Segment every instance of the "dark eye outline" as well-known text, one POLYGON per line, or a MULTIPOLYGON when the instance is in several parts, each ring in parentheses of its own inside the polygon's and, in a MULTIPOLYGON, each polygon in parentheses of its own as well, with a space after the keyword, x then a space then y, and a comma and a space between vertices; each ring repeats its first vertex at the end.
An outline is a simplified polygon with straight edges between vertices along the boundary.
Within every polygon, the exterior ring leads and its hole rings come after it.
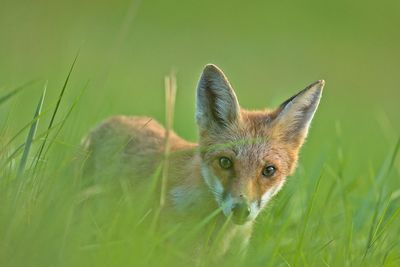
POLYGON ((227 170, 232 168, 233 164, 232 160, 230 158, 223 156, 219 158, 219 165, 222 169, 226 169, 227 170), (228 161, 224 162, 229 164, 224 166, 224 165, 223 161, 227 160, 228 161))
POLYGON ((274 165, 269 165, 265 167, 264 168, 262 171, 262 175, 267 178, 271 178, 275 174, 277 169, 276 168, 274 165))

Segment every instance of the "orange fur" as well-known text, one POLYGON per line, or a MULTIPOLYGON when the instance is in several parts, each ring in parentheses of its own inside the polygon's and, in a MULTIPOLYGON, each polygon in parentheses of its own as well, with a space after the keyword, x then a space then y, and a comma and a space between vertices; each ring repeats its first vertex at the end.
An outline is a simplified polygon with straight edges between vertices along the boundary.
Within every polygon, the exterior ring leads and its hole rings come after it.
MULTIPOLYGON (((252 222, 268 201, 273 196, 280 190, 286 178, 295 171, 299 150, 305 139, 311 119, 318 105, 324 83, 320 80, 285 102, 277 110, 250 111, 240 108, 233 90, 224 74, 215 65, 207 65, 199 82, 197 104, 197 117, 200 139, 198 145, 184 140, 172 132, 170 136, 171 154, 167 186, 167 208, 178 210, 182 213, 195 214, 207 214, 220 207, 228 218, 238 204, 243 204, 249 211, 248 217, 238 223, 243 225, 232 225, 232 237, 242 234, 245 244, 250 236, 252 222), (228 169, 221 168, 220 157, 231 159, 232 167, 228 169), (272 177, 265 177, 262 172, 267 166, 273 166, 276 170, 272 177)), ((107 166, 115 166, 121 172, 136 179, 144 179, 152 175, 157 167, 162 164, 166 130, 152 118, 116 116, 107 120, 89 133, 84 142, 86 149, 91 153, 86 168, 96 174, 107 166)))

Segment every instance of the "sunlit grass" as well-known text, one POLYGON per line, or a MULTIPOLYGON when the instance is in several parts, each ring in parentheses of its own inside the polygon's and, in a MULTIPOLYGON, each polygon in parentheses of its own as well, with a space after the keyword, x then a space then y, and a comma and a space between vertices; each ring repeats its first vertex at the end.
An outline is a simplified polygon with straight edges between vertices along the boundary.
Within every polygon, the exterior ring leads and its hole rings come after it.
MULTIPOLYGON (((208 238, 216 228, 213 219, 219 211, 212 212, 202 220, 185 222, 171 218, 160 217, 160 202, 167 193, 161 189, 163 179, 167 179, 163 173, 164 165, 156 170, 145 186, 138 186, 130 179, 118 176, 101 179, 82 177, 81 170, 85 160, 85 152, 77 145, 67 154, 62 147, 55 145, 57 138, 70 115, 74 112, 81 95, 79 94, 57 122, 56 117, 69 78, 69 73, 53 112, 41 113, 44 99, 44 91, 36 109, 32 110, 33 120, 9 138, 2 139, 0 156, 2 167, 0 174, 0 266, 186 266, 192 264, 200 266, 356 266, 398 266, 400 262, 400 226, 399 222, 400 198, 398 163, 399 141, 386 149, 387 153, 378 168, 371 166, 357 176, 349 175, 353 163, 363 161, 363 151, 358 152, 358 159, 350 158, 340 141, 345 138, 340 131, 324 138, 339 141, 331 150, 323 150, 317 145, 311 148, 319 157, 319 161, 300 165, 296 174, 290 178, 288 184, 257 221, 255 230, 246 254, 232 253, 220 258, 214 258, 218 253, 220 241, 224 239, 224 227, 218 232, 214 241, 208 238), (50 124, 35 137, 35 132, 44 119, 50 119, 50 124), (21 134, 26 134, 26 140, 22 146, 17 143, 21 134), (53 145, 53 152, 40 154, 53 145)), ((167 84, 167 126, 172 129, 172 110, 174 105, 175 85, 171 77, 167 84)), ((11 92, 10 100, 17 95, 11 92)))
MULTIPOLYGON (((400 266, 400 115, 398 75, 400 59, 400 6, 398 1, 256 1, 134 1, 70 0, 66 1, 1 1, 0 10, 0 266, 278 266, 400 266), (226 237, 223 225, 215 235, 215 211, 199 220, 182 220, 179 216, 162 217, 160 203, 166 192, 161 190, 167 167, 161 165, 148 177, 139 177, 148 182, 140 186, 131 179, 117 175, 92 177, 82 175, 87 155, 79 143, 89 130, 106 117, 118 114, 151 116, 190 141, 196 140, 197 129, 194 118, 195 88, 202 66, 214 62, 225 70, 244 108, 255 109, 275 106, 313 80, 326 79, 326 86, 307 141, 302 149, 297 170, 256 221, 252 238, 245 255, 233 252, 218 259, 214 257, 221 249, 220 242, 226 237), (177 85, 176 100, 172 89, 164 96, 163 76, 172 68, 176 71, 176 82, 171 76, 168 83, 170 90, 177 85), (49 81, 45 98, 43 92, 45 81, 49 81), (82 48, 77 60, 77 47, 82 48)), ((241 140, 251 143, 259 140, 241 140)))

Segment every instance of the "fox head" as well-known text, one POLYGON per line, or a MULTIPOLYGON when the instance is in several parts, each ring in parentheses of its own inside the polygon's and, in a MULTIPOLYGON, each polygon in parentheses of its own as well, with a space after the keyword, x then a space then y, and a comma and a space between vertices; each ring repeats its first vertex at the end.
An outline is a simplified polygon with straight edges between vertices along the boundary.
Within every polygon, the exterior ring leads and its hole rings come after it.
POLYGON ((324 84, 323 80, 317 81, 284 102, 276 110, 248 111, 240 107, 234 91, 225 75, 217 66, 209 64, 205 66, 197 88, 196 119, 199 129, 200 141, 200 152, 202 160, 201 171, 205 182, 214 196, 220 208, 227 217, 232 216, 233 221, 237 224, 242 224, 254 220, 268 202, 282 187, 287 176, 292 174, 296 166, 299 151, 307 135, 310 123, 317 108, 320 100, 324 84))

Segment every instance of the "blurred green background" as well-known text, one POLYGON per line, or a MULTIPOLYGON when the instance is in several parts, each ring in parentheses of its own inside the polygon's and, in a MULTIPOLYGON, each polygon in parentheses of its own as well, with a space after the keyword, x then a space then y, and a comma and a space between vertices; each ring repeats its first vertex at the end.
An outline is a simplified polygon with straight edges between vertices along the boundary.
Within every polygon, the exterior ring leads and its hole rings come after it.
MULTIPOLYGON (((89 86, 68 124, 68 130, 63 131, 60 137, 62 142, 75 146, 88 129, 106 117, 116 114, 146 114, 164 122, 164 76, 172 71, 176 72, 178 84, 175 118, 175 130, 188 140, 196 140, 196 128, 194 120, 194 100, 196 84, 203 66, 208 63, 217 64, 225 71, 236 91, 242 107, 252 109, 277 106, 284 100, 317 79, 325 79, 327 83, 322 101, 308 142, 322 148, 332 143, 339 123, 344 136, 342 141, 348 151, 363 151, 363 163, 370 162, 376 166, 378 159, 387 153, 388 146, 393 145, 400 131, 398 74, 400 69, 399 1, 393 1, 255 1, 245 3, 241 1, 114 1, 25 1, 2 0, 0 11, 0 87, 11 88, 33 79, 48 80, 48 97, 44 107, 54 105, 76 52, 82 49, 66 95, 70 103, 89 80, 89 86)), ((17 130, 30 119, 42 87, 42 83, 25 92, 9 106, 1 107, 0 122, 12 117, 8 125, 17 130)))
MULTIPOLYGON (((373 208, 374 199, 368 192, 372 178, 386 158, 390 157, 400 133, 400 97, 399 82, 400 60, 400 1, 310 1, 192 1, 88 1, 0 0, 0 95, 30 80, 39 80, 5 105, 0 106, 0 128, 5 129, 4 141, 32 119, 32 115, 46 80, 48 80, 48 94, 44 106, 44 110, 53 108, 73 60, 79 49, 80 53, 59 113, 66 114, 68 107, 89 81, 88 87, 56 141, 52 155, 72 155, 77 150, 81 138, 87 131, 106 117, 117 114, 149 115, 164 123, 164 76, 174 71, 177 77, 178 88, 175 112, 175 131, 192 142, 198 138, 194 117, 194 101, 196 85, 203 66, 208 63, 214 63, 224 70, 236 91, 242 107, 252 109, 276 106, 315 80, 326 79, 326 85, 320 107, 315 117, 308 141, 303 149, 299 173, 287 186, 293 189, 306 182, 308 189, 311 182, 296 178, 326 161, 333 168, 344 161, 344 179, 351 181, 349 196, 353 197, 354 203, 365 203, 373 208)), ((397 159, 387 185, 391 192, 399 189, 400 163, 397 159)), ((48 124, 42 122, 38 132, 44 131, 48 124)), ((50 115, 41 120, 48 122, 50 115)), ((58 162, 54 161, 51 165, 58 166, 58 162)), ((26 137, 21 135, 20 142, 26 137)))
MULTIPOLYGON (((370 126, 384 117, 390 121, 393 132, 398 132, 400 121, 397 117, 400 110, 398 100, 400 96, 397 78, 400 67, 399 1, 389 1, 254 1, 246 3, 241 1, 15 1, 2 0, 0 12, 0 74, 2 87, 12 87, 35 78, 49 80, 49 93, 57 95, 75 54, 81 47, 81 54, 71 80, 69 95, 73 95, 89 80, 89 88, 81 102, 80 123, 79 129, 86 130, 92 124, 111 114, 148 114, 163 120, 164 101, 163 78, 172 69, 177 73, 178 89, 176 112, 176 130, 185 137, 194 140, 196 133, 193 119, 195 87, 202 68, 206 63, 215 63, 225 71, 236 90, 242 106, 248 108, 259 108, 278 105, 282 101, 315 80, 325 79, 327 84, 320 111, 314 126, 324 125, 324 129, 316 129, 313 134, 321 139, 333 129, 334 120, 340 120, 345 124, 344 131, 356 132, 354 142, 363 144, 366 150, 370 145, 364 133, 380 135, 386 140, 382 129, 370 126)), ((17 100, 24 109, 16 107, 13 113, 17 115, 20 122, 28 120, 36 103, 30 99, 40 91, 40 87, 35 91, 27 92, 17 100)))

